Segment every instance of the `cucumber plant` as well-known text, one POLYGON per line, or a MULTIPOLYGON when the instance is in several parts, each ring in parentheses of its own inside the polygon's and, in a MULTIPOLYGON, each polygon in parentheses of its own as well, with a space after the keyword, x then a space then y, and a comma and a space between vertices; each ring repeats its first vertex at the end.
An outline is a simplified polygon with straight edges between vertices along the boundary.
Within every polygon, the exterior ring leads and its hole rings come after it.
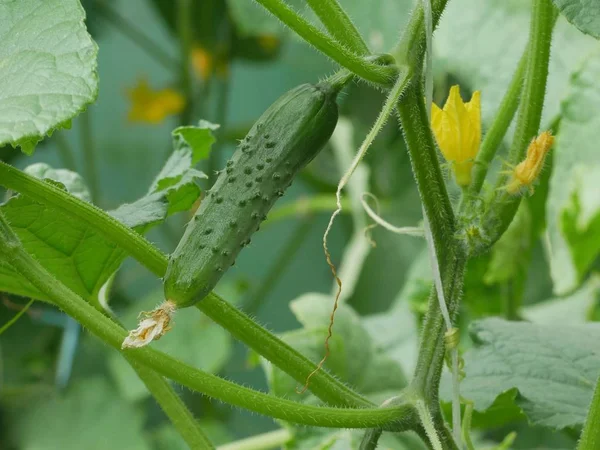
MULTIPOLYGON (((7 189, 7 201, 0 206, 0 292, 39 300, 61 310, 124 357, 190 449, 216 448, 204 427, 214 408, 193 408, 202 416, 197 419, 167 379, 211 398, 285 422, 286 427, 226 446, 230 449, 300 448, 420 449, 541 448, 550 445, 587 450, 600 449, 600 336, 597 318, 600 205, 594 195, 600 164, 596 150, 600 68, 598 9, 593 3, 545 0, 497 5, 491 0, 418 0, 405 26, 389 31, 382 16, 369 31, 368 10, 354 2, 333 0, 306 1, 311 14, 303 17, 285 0, 244 1, 150 1, 180 46, 180 59, 175 59, 114 5, 97 3, 103 18, 174 74, 174 84, 156 93, 143 83, 133 94, 137 116, 153 121, 178 112, 180 125, 172 132, 175 150, 145 196, 108 213, 90 202, 102 202, 102 188, 89 193, 79 175, 40 164, 21 170, 0 161, 0 184, 7 189), (307 294, 290 303, 302 329, 276 336, 213 290, 234 278, 228 271, 274 207, 278 218, 296 214, 295 202, 274 206, 297 176, 322 192, 301 205, 304 210, 334 212, 322 242, 336 281, 334 296, 307 294), (254 122, 223 167, 216 166, 226 150, 220 145, 241 135, 225 120, 234 59, 269 61, 285 53, 286 33, 253 15, 266 11, 339 67, 334 75, 314 84, 302 84, 282 95, 254 122), (381 280, 401 266, 386 260, 366 260, 359 240, 366 219, 360 207, 370 172, 375 201, 380 196, 403 219, 420 210, 425 238, 421 256, 414 257, 397 305, 382 314, 363 317, 353 309, 366 310, 370 299, 378 296, 381 280), (174 341, 180 327, 172 314, 195 316, 200 311, 262 358, 271 393, 267 394, 213 374, 226 365, 203 371, 154 347, 174 341), (119 266, 129 254, 162 283, 163 304, 145 315, 129 336, 106 301, 126 296, 119 266), (503 98, 493 96, 504 89, 492 69, 504 58, 476 61, 477 51, 510 41, 487 33, 503 32, 494 20, 506 13, 521 29, 510 30, 525 45, 503 98), (350 209, 356 231, 342 264, 354 270, 337 272, 338 259, 328 251, 327 235, 339 234, 332 218, 350 209), (341 179, 337 189, 308 165, 327 166, 329 153, 315 159, 333 135, 341 179), (445 42, 438 48, 451 72, 473 96, 465 103, 457 86, 447 86, 434 51, 436 38, 445 42), (155 225, 175 240, 168 256, 142 235, 155 225), (365 286, 347 282, 355 291, 338 302, 349 272, 373 279, 373 268, 386 276, 365 286), (480 41, 452 42, 462 20, 479 29, 480 41), (190 211, 201 196, 180 237, 166 220, 172 213, 190 211), (400 329, 414 329, 416 361, 410 359, 400 329), (574 67, 571 40, 588 51, 584 66, 574 67), (559 299, 543 301, 542 286, 550 276, 559 299), (389 171, 402 180, 404 191, 387 193, 389 171), (357 152, 351 142, 380 111, 357 152), (401 36, 393 46, 376 49, 383 33, 401 36), (568 66, 567 97, 555 87, 568 66), (194 127, 189 123, 214 114, 222 128, 203 121, 194 127), (389 164, 390 156, 400 154, 407 164, 389 164), (330 359, 316 365, 324 346, 330 359), (399 122, 382 131, 394 112, 399 122), (209 177, 194 167, 203 160, 209 177), (447 366, 453 380, 446 384, 443 367, 447 366), (303 383, 314 397, 295 389, 303 383), (415 366, 409 378, 401 367, 415 366), (215 92, 217 108, 206 100, 215 92), (473 22, 473 9, 485 11, 473 22), (512 141, 504 156, 503 140, 512 141)), ((7 32, 0 37, 0 141, 29 154, 47 134, 62 149, 66 166, 77 166, 61 129, 96 99, 96 44, 87 33, 80 0, 21 0, 0 5, 0 23, 7 32)), ((106 395, 112 387, 92 383, 37 411, 48 419, 80 397, 125 405, 108 429, 100 430, 103 439, 119 439, 113 429, 127 428, 133 440, 106 444, 145 448, 142 427, 132 401, 106 395)), ((16 448, 67 448, 72 439, 63 426, 47 427, 38 419, 12 427, 8 443, 16 448)), ((39 321, 39 304, 31 302, 0 330, 9 373, 14 349, 32 339, 10 338, 28 312, 39 321)), ((307 234, 298 234, 258 291, 265 296, 305 240, 307 234)), ((97 179, 90 112, 80 121, 87 176, 97 179)), ((369 208, 367 213, 391 232, 406 230, 392 225, 369 208)), ((397 6, 381 1, 368 6, 391 15, 397 6)), ((77 429, 80 418, 103 409, 70 416, 68 430, 77 429)), ((212 338, 206 341, 207 354, 225 351, 212 338)), ((0 412, 12 410, 0 391, 0 412)), ((389 255, 393 240, 378 250, 389 255)), ((154 447, 166 445, 155 436, 154 447)))

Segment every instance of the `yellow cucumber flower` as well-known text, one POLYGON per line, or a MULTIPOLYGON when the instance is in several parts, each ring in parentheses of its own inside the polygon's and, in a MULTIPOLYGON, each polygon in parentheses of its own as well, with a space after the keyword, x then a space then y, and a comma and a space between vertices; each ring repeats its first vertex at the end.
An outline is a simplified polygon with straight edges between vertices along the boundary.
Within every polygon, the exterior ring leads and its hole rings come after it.
POLYGON ((442 110, 436 105, 432 103, 432 128, 439 147, 444 157, 451 165, 457 184, 461 186, 468 186, 471 180, 471 172, 475 158, 479 150, 481 138, 481 121, 480 92, 476 91, 469 102, 465 103, 460 96, 459 86, 455 85, 450 90, 449 96, 442 110))
POLYGON ((211 54, 206 50, 200 46, 197 45, 192 49, 191 54, 191 61, 194 72, 199 79, 203 80, 207 80, 211 73, 213 66, 213 58, 211 54))
POLYGON ((533 183, 537 180, 542 169, 545 158, 553 144, 554 138, 549 131, 545 131, 531 141, 527 150, 526 158, 521 162, 512 170, 508 172, 513 176, 505 188, 510 194, 515 194, 521 191, 523 187, 527 187, 530 193, 533 194, 533 183))
POLYGON ((160 90, 152 90, 149 85, 146 79, 140 79, 134 88, 129 89, 127 93, 131 103, 131 108, 128 114, 128 120, 132 122, 141 122, 157 124, 163 121, 167 116, 181 112, 185 105, 185 100, 183 96, 175 90, 168 88, 160 90))

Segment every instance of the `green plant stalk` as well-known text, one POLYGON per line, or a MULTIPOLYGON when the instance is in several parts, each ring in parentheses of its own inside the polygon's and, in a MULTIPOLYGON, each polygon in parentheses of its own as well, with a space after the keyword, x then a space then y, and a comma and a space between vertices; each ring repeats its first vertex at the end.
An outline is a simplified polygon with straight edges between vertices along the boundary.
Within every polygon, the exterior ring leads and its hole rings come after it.
POLYGON ((254 315, 259 309, 286 270, 294 259, 296 254, 301 247, 312 227, 313 222, 307 218, 302 221, 296 228, 293 233, 272 263, 266 276, 260 283, 258 287, 244 303, 243 308, 247 314, 254 315))
POLYGON ((61 160, 64 168, 72 171, 76 171, 77 164, 76 164, 73 151, 66 138, 63 131, 55 132, 53 136, 53 140, 56 145, 61 160))
MULTIPOLYGON (((237 339, 245 343, 255 351, 299 382, 304 383, 308 375, 313 372, 316 366, 306 357, 289 346, 267 330, 259 326, 249 317, 230 304, 219 297, 213 292, 195 305, 195 306, 215 322, 225 328, 237 339)), ((371 407, 375 405, 339 381, 325 370, 319 370, 312 376, 309 388, 314 395, 331 405, 343 407, 371 407)))
POLYGON ((281 429, 269 432, 247 438, 221 446, 219 446, 217 450, 267 450, 281 447, 288 442, 293 439, 292 432, 287 429, 281 429))
POLYGON ((177 0, 177 28, 180 50, 180 85, 185 98, 185 105, 180 117, 181 125, 191 125, 194 108, 193 101, 193 91, 191 73, 192 28, 191 21, 192 17, 191 10, 191 0, 177 0))
POLYGON ((255 0, 307 42, 312 45, 318 50, 355 74, 367 80, 375 83, 388 85, 393 81, 395 73, 395 68, 382 66, 368 61, 362 57, 354 53, 321 31, 288 6, 283 0, 255 0))
MULTIPOLYGON (((273 208, 263 226, 269 226, 279 221, 298 216, 302 217, 322 212, 333 212, 336 208, 336 197, 332 194, 318 194, 308 197, 302 197, 295 200, 273 208)), ((340 200, 343 208, 342 213, 348 213, 352 212, 352 205, 348 198, 344 197, 340 200)))
POLYGON ((162 377, 149 368, 138 363, 126 353, 124 356, 148 389, 157 402, 161 407, 176 429, 191 449, 214 449, 215 447, 201 429, 198 422, 193 416, 189 410, 167 381, 162 377))
MULTIPOLYGON (((413 172, 425 211, 430 222, 431 230, 439 261, 444 262, 447 252, 447 248, 454 240, 454 232, 455 224, 454 213, 448 195, 440 167, 437 151, 431 131, 420 85, 421 81, 418 76, 412 81, 410 86, 397 106, 399 116, 410 157, 413 172)), ((441 269, 443 273, 443 265, 440 264, 441 269)))
POLYGON ((85 113, 80 115, 82 145, 84 158, 84 169, 92 200, 95 204, 98 200, 99 189, 98 172, 96 165, 95 147, 92 134, 91 111, 88 109, 85 113))
POLYGON ((94 4, 98 6, 98 13, 110 24, 139 47, 146 52, 146 54, 153 58, 167 70, 172 71, 179 67, 179 62, 166 51, 161 48, 158 44, 145 34, 133 23, 121 15, 105 0, 94 0, 94 4))
POLYGON ((599 376, 586 420, 577 449, 578 450, 595 450, 600 448, 600 378, 599 376))
POLYGON ((1 327, 0 328, 0 336, 15 323, 17 322, 22 315, 26 313, 35 300, 35 299, 31 298, 29 302, 22 307, 16 314, 1 327))
POLYGON ((359 450, 376 450, 379 440, 384 430, 378 429, 370 429, 365 432, 360 445, 359 450))
MULTIPOLYGON (((534 0, 532 4, 532 17, 530 29, 529 46, 527 66, 514 139, 509 153, 508 164, 517 165, 524 157, 529 143, 538 133, 540 126, 546 88, 553 28, 555 23, 557 14, 551 0, 534 0)), ((492 243, 499 239, 513 219, 521 200, 521 196, 515 196, 508 193, 503 188, 508 182, 509 175, 504 175, 499 177, 496 187, 496 194, 487 209, 484 219, 484 226, 486 227, 492 243)))
POLYGON ((339 42, 358 55, 365 55, 369 54, 369 49, 358 30, 337 0, 306 0, 310 7, 316 14, 324 25, 329 33, 339 42))
MULTIPOLYGON (((168 262, 167 257, 142 236, 94 206, 77 198, 53 185, 26 174, 0 161, 0 184, 28 196, 39 203, 53 207, 78 220, 82 220, 108 240, 117 244, 158 277, 164 276, 168 262)), ((309 360, 262 327, 233 306, 212 293, 196 305, 199 309, 230 332, 234 336, 300 382, 304 382, 307 375, 317 367, 309 360)), ((337 406, 372 406, 374 405, 325 371, 318 371, 311 380, 310 390, 324 401, 337 406)))
POLYGON ((528 46, 526 48, 515 71, 492 124, 486 133, 475 162, 472 172, 472 181, 461 201, 461 211, 467 207, 468 201, 477 197, 481 190, 490 165, 514 117, 518 108, 525 73, 528 59, 528 46))
MULTIPOLYGON (((425 50, 425 40, 424 13, 422 2, 418 1, 412 13, 410 20, 406 27, 400 40, 396 46, 391 52, 399 65, 404 64, 416 69, 422 68, 425 50)), ((432 0, 432 23, 434 31, 443 12, 445 8, 448 0, 432 0)))
POLYGON ((121 344, 126 335, 126 331, 110 320, 57 280, 26 252, 0 212, 0 249, 12 266, 55 304, 107 344, 122 352, 131 359, 152 369, 158 373, 196 391, 230 404, 272 417, 304 425, 337 428, 365 428, 398 426, 400 431, 409 425, 396 422, 401 418, 408 417, 412 414, 412 406, 408 404, 387 408, 346 409, 312 406, 283 399, 238 385, 189 366, 165 354, 147 347, 131 350, 121 351, 121 344))

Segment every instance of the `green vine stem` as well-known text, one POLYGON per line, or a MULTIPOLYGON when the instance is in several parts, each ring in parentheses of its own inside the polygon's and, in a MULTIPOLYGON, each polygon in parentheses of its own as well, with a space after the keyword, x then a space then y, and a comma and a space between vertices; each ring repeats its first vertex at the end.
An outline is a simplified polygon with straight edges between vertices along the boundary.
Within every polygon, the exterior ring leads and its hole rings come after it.
MULTIPOLYGON (((70 216, 84 221, 107 238, 124 249, 156 275, 162 277, 167 269, 167 257, 141 236, 97 208, 48 183, 39 180, 0 162, 0 182, 7 187, 30 197, 36 201, 58 208, 70 216)), ((315 365, 237 309, 214 294, 210 295, 196 306, 212 319, 274 364, 299 381, 304 381, 306 376, 315 369, 315 365)), ((323 370, 313 377, 311 390, 324 401, 341 406, 368 406, 373 405, 323 370)))
POLYGON ((449 199, 439 162, 437 150, 429 124, 426 107, 424 103, 420 77, 416 77, 411 83, 397 107, 414 174, 423 205, 430 223, 434 243, 437 250, 439 261, 444 262, 447 247, 453 240, 455 222, 453 209, 449 199))
MULTIPOLYGON (((251 348, 299 382, 304 383, 308 375, 313 372, 316 367, 314 363, 304 356, 296 351, 267 330, 258 325, 249 317, 227 302, 221 299, 216 294, 212 293, 196 304, 197 308, 218 324, 229 331, 235 338, 245 343, 251 348)), ((311 377, 310 391, 322 400, 332 405, 343 407, 371 407, 375 405, 339 381, 325 370, 320 370, 311 377)))
MULTIPOLYGON (((410 20, 400 40, 392 52, 391 52, 399 64, 403 64, 413 68, 422 68, 426 41, 425 37, 424 16, 423 3, 418 1, 412 13, 410 20)), ((432 21, 433 29, 436 28, 442 13, 446 6, 448 0, 432 0, 432 21)))
POLYGON ((85 113, 81 114, 80 119, 82 144, 84 159, 84 170, 93 203, 98 201, 99 190, 98 169, 96 165, 96 161, 95 148, 92 130, 91 111, 88 109, 85 113))
MULTIPOLYGON (((512 165, 518 164, 523 158, 531 139, 537 135, 540 127, 548 74, 548 69, 553 29, 557 16, 557 12, 550 0, 534 0, 532 4, 532 14, 526 72, 515 134, 509 154, 508 163, 512 165)), ((503 188, 508 180, 508 174, 499 177, 496 187, 495 196, 487 209, 484 219, 484 223, 489 232, 491 243, 495 242, 506 230, 515 215, 521 200, 520 196, 511 195, 503 188)))
POLYGON ((176 429, 191 449, 205 449, 209 450, 215 448, 208 438, 201 429, 198 422, 193 416, 181 399, 175 392, 169 383, 161 376, 152 370, 138 363, 128 355, 124 355, 127 360, 132 367, 161 407, 176 429))
POLYGON ((162 252, 137 233, 95 206, 73 196, 64 190, 27 174, 7 164, 0 162, 0 184, 6 187, 29 197, 36 202, 50 206, 72 217, 84 222, 108 239, 122 248, 151 271, 159 276, 163 275, 166 269, 166 259, 162 252))
POLYGON ((287 429, 281 429, 279 430, 273 431, 254 436, 237 441, 218 447, 217 450, 265 450, 279 448, 294 438, 293 437, 292 432, 287 429))
POLYGON ((4 215, 0 213, 0 249, 13 267, 49 298, 57 306, 77 321, 107 344, 122 352, 137 363, 142 364, 167 377, 193 390, 230 404, 272 417, 304 425, 339 428, 354 428, 391 427, 400 431, 411 425, 410 422, 398 423, 397 420, 412 416, 412 406, 408 404, 387 408, 348 409, 312 406, 280 398, 238 385, 189 366, 165 354, 147 347, 124 351, 120 348, 127 332, 94 308, 57 280, 26 252, 6 221, 4 215))
MULTIPOLYGON (((96 231, 122 248, 158 277, 162 277, 166 271, 168 262, 167 257, 143 237, 96 207, 73 196, 54 185, 28 175, 0 161, 0 184, 28 196, 37 202, 56 208, 71 217, 85 222, 96 231)), ((238 309, 211 293, 196 306, 213 320, 225 328, 234 336, 300 382, 304 382, 306 376, 317 367, 309 360, 252 320, 238 309)), ((372 406, 374 405, 325 371, 320 371, 312 377, 311 391, 324 401, 337 406, 372 406)))
MULTIPOLYGON (((334 194, 318 194, 308 197, 301 197, 295 200, 276 207, 269 213, 268 217, 263 226, 269 226, 279 221, 293 217, 300 216, 300 217, 322 212, 328 212, 330 213, 336 209, 336 198, 334 194)), ((350 200, 343 196, 341 200, 343 213, 348 213, 352 212, 352 206, 350 200)))
POLYGON ((307 42, 342 66, 359 76, 367 80, 375 83, 388 85, 393 81, 396 70, 394 68, 382 66, 369 61, 347 49, 347 48, 324 33, 314 26, 292 9, 283 0, 255 0, 307 42))
POLYGON ((600 378, 599 376, 596 386, 582 434, 578 445, 577 450, 594 450, 600 448, 600 378))
POLYGON ((359 55, 365 55, 369 54, 369 49, 358 30, 337 0, 306 0, 310 7, 316 14, 325 26, 327 30, 336 40, 350 49, 350 50, 359 55))
POLYGON ((132 22, 120 14, 111 5, 111 3, 104 0, 94 0, 94 4, 97 8, 99 15, 126 37, 128 38, 148 55, 153 58, 166 69, 170 71, 176 70, 179 66, 178 60, 174 58, 132 22))
POLYGON ((177 28, 180 50, 180 85, 185 98, 185 105, 180 117, 180 121, 182 125, 190 125, 192 120, 193 112, 194 108, 193 103, 193 90, 191 72, 191 64, 190 60, 191 56, 192 40, 192 27, 191 0, 177 0, 177 28))
POLYGON ((313 221, 307 217, 301 221, 271 264, 267 273, 264 278, 243 304, 243 308, 247 314, 254 315, 261 307, 271 291, 294 260, 297 253, 300 249, 313 226, 313 221))
POLYGON ((384 430, 378 429, 370 429, 365 432, 360 445, 359 450, 376 450, 377 446, 378 446, 378 442, 384 430))
POLYGON ((472 172, 472 179, 471 183, 468 187, 466 194, 461 200, 461 209, 463 212, 471 200, 472 201, 479 195, 490 165, 516 113, 519 103, 525 73, 528 59, 528 46, 526 48, 515 71, 492 124, 486 133, 475 162, 472 172))

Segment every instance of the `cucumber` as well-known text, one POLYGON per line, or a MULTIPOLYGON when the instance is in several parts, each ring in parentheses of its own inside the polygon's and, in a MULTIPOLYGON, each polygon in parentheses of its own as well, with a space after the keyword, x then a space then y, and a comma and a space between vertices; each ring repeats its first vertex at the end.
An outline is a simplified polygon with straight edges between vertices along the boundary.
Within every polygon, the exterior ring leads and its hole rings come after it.
POLYGON ((257 121, 227 163, 186 228, 184 235, 170 258, 164 281, 165 298, 175 304, 176 308, 188 307, 205 297, 214 287, 225 272, 235 261, 237 255, 250 241, 276 200, 282 196, 296 174, 316 156, 332 135, 338 119, 337 94, 350 77, 346 77, 342 81, 300 85, 280 97, 257 121))

